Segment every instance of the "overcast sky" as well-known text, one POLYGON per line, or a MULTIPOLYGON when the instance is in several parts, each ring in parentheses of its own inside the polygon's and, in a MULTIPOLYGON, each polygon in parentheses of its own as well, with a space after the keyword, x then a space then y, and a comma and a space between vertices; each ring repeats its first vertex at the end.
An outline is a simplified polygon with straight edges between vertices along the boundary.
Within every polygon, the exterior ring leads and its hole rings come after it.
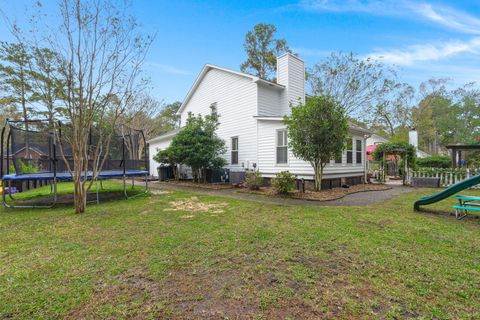
MULTIPOLYGON (((237 70, 246 57, 243 48, 244 35, 256 24, 261 22, 275 24, 278 29, 278 36, 286 39, 292 49, 310 66, 321 60, 332 51, 353 52, 365 57, 371 56, 397 66, 401 80, 416 86, 422 81, 432 77, 446 77, 454 79, 453 86, 472 81, 480 81, 480 1, 330 1, 326 0, 298 1, 153 1, 133 0, 131 8, 146 32, 158 34, 146 61, 145 67, 153 82, 153 94, 159 99, 169 102, 183 99, 204 64, 210 63, 237 70)), ((0 0, 2 10, 13 20, 23 21, 32 1, 20 0, 0 0)), ((2 20, 0 27, 1 40, 12 40, 2 20)), ((55 10, 56 0, 43 1, 47 10, 55 10)))

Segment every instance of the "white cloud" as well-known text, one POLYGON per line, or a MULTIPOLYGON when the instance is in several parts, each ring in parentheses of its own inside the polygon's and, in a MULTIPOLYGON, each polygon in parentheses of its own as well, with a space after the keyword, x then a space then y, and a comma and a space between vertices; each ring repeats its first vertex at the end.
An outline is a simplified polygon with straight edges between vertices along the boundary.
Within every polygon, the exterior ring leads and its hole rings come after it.
POLYGON ((480 36, 467 41, 453 41, 441 44, 428 44, 416 45, 408 47, 404 50, 397 50, 378 51, 368 55, 368 57, 375 59, 379 59, 387 63, 399 65, 411 65, 417 62, 430 61, 434 61, 452 57, 460 54, 467 53, 480 54, 480 36))
POLYGON ((408 0, 387 0, 383 1, 375 0, 349 0, 345 1, 337 0, 304 0, 299 3, 299 7, 307 11, 347 12, 357 12, 375 15, 392 16, 400 16, 406 18, 412 18, 424 20, 451 29, 466 33, 475 34, 480 34, 480 18, 471 15, 446 6, 434 5, 428 3, 408 0))
POLYGON ((152 62, 148 62, 144 64, 148 67, 151 67, 159 69, 167 73, 179 75, 192 75, 192 72, 180 69, 176 67, 169 65, 165 64, 161 64, 152 62))
POLYGON ((480 19, 463 12, 448 7, 438 6, 435 7, 430 4, 412 4, 413 11, 426 19, 449 28, 452 29, 467 33, 480 34, 480 19))
POLYGON ((319 11, 342 12, 360 12, 374 14, 384 15, 388 14, 392 14, 396 12, 394 8, 399 6, 402 1, 383 1, 373 0, 369 1, 349 0, 345 1, 337 0, 302 0, 299 4, 300 8, 309 11, 319 11))

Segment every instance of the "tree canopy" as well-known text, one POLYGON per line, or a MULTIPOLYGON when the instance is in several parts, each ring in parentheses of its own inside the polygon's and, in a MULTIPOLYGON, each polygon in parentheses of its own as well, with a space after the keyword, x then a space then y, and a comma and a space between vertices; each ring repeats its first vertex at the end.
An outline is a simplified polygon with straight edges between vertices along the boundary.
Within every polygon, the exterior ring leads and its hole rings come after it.
POLYGON ((159 152, 157 159, 170 164, 174 163, 187 165, 191 167, 195 181, 206 181, 206 170, 210 168, 219 168, 225 165, 226 161, 222 156, 226 151, 225 142, 217 136, 216 131, 219 125, 218 116, 214 111, 212 114, 205 116, 189 114, 185 125, 174 137, 169 147, 163 152, 159 152))
POLYGON ((348 116, 357 116, 368 110, 372 105, 376 105, 381 98, 385 96, 385 92, 390 89, 389 86, 390 82, 395 76, 394 71, 379 61, 369 58, 365 59, 351 53, 333 53, 322 61, 307 70, 309 84, 313 95, 318 96, 330 96, 337 100, 340 105, 348 116))
POLYGON ((342 107, 332 97, 322 96, 308 98, 305 104, 301 104, 297 106, 292 106, 291 115, 284 118, 284 121, 287 126, 288 144, 295 156, 311 164, 315 172, 315 189, 320 190, 324 166, 332 159, 336 158, 340 155, 345 146, 346 139, 348 135, 348 123, 342 107))
POLYGON ((277 29, 274 25, 270 24, 259 23, 250 31, 245 36, 244 48, 247 55, 247 60, 241 64, 240 68, 242 72, 251 73, 263 79, 272 80, 273 75, 276 70, 276 57, 286 52, 291 52, 285 39, 278 39, 274 37, 277 29))

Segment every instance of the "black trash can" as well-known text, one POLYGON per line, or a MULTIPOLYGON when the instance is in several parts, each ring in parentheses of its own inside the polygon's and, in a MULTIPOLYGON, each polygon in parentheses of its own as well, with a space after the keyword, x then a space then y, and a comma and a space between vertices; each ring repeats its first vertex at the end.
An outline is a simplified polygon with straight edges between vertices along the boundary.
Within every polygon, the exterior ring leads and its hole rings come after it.
POLYGON ((161 166, 157 167, 159 181, 166 181, 172 179, 173 179, 174 175, 173 174, 173 168, 169 166, 161 166))

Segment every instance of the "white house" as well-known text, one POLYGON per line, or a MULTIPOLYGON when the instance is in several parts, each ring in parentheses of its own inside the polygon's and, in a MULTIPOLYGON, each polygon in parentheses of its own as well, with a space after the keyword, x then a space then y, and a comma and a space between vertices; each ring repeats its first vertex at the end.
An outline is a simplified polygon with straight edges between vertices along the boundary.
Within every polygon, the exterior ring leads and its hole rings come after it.
MULTIPOLYGON (((305 101, 305 70, 304 63, 297 55, 285 54, 277 58, 277 83, 272 82, 250 75, 209 64, 205 65, 185 98, 178 112, 181 118, 180 125, 184 126, 189 112, 204 115, 210 113, 212 105, 216 106, 220 123, 217 133, 226 143, 228 151, 224 156, 228 164, 226 167, 232 172, 243 172, 247 169, 258 169, 264 177, 272 177, 278 172, 287 170, 301 178, 313 181, 314 173, 310 164, 295 157, 287 146, 286 127, 282 120, 283 116, 290 113, 290 104, 294 105, 305 101)), ((341 183, 360 183, 365 175, 365 140, 371 132, 352 124, 350 128, 351 137, 341 159, 333 159, 325 169, 324 179, 337 185, 341 183)), ((149 140, 150 167, 151 175, 157 176, 156 168, 160 165, 153 160, 153 155, 168 146, 177 131, 174 131, 149 140)))
POLYGON ((373 145, 377 145, 379 144, 388 142, 389 140, 377 134, 371 134, 370 137, 367 138, 366 143, 367 146, 373 145))

